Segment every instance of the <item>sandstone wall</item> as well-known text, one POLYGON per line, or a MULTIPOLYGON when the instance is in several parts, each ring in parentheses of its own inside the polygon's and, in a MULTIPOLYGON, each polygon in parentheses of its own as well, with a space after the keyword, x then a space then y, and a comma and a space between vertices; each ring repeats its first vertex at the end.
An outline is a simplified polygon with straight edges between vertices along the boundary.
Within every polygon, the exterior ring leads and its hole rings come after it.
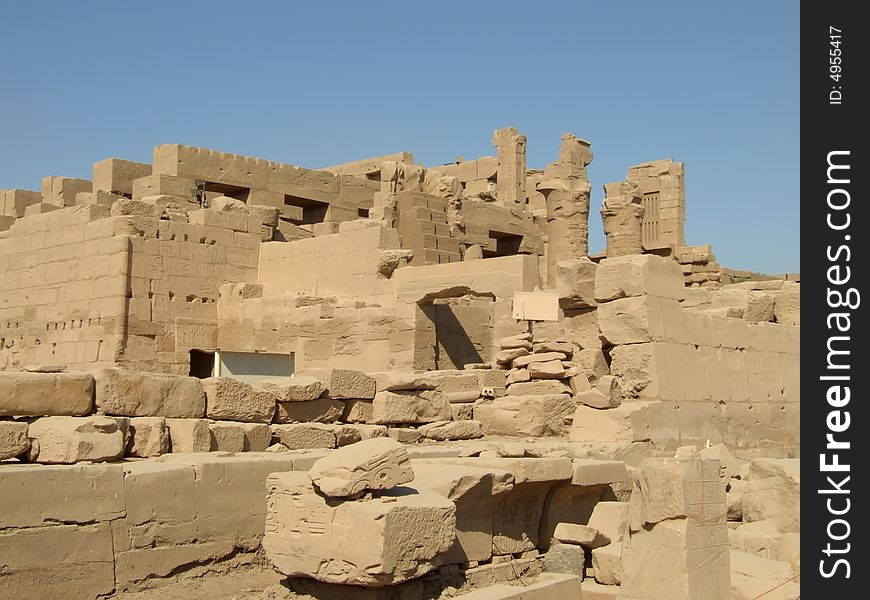
POLYGON ((19 369, 27 365, 61 364, 75 369, 113 364, 123 347, 127 304, 126 296, 131 240, 123 234, 123 220, 109 217, 109 208, 99 206, 80 206, 17 219, 5 239, 0 240, 0 369, 19 369))

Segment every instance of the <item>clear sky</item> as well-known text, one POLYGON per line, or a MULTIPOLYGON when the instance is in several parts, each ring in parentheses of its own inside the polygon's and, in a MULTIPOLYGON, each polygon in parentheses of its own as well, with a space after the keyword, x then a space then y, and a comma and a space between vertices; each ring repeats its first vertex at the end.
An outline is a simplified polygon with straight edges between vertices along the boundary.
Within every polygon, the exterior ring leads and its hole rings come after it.
POLYGON ((0 4, 4 34, 0 63, 0 187, 38 189, 43 174, 90 178, 92 162, 113 156, 150 163, 152 146, 173 141, 314 168, 407 149, 426 166, 493 154, 491 131, 513 125, 528 137, 528 167, 542 167, 555 159, 561 134, 571 132, 592 142, 590 248, 596 252, 605 246, 598 213, 605 183, 624 179, 628 165, 668 157, 686 163, 688 244, 711 243, 722 265, 774 273, 799 271, 799 3, 790 1, 730 1, 468 2, 264 2, 250 1, 48 2, 33 0, 0 4))

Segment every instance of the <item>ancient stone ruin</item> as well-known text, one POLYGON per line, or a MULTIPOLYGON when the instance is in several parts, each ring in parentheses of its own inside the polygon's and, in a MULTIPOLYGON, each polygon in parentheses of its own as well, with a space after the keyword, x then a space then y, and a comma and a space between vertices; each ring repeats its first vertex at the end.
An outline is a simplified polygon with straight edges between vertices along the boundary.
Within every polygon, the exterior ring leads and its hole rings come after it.
POLYGON ((686 246, 685 166, 668 159, 628 167, 625 181, 604 184, 604 204, 590 208, 591 143, 567 133, 543 170, 526 166, 526 136, 510 127, 493 134, 494 155, 425 168, 407 151, 317 170, 175 144, 157 146, 150 165, 110 157, 94 164, 92 180, 45 176, 41 191, 0 190, 0 598, 141 598, 152 587, 168 598, 504 599, 737 600, 799 598, 800 275, 769 276, 720 266, 709 245, 686 246), (589 253, 589 213, 594 207, 602 216, 607 243, 601 253, 589 253))

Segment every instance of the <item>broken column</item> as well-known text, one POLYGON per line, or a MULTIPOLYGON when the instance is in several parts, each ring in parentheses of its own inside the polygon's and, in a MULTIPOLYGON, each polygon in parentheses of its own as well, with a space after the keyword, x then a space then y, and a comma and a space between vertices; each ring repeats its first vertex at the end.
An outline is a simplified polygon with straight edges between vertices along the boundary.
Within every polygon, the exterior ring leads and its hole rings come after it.
POLYGON ((676 600, 726 600, 730 590, 728 536, 725 492, 719 478, 720 465, 718 459, 703 459, 695 457, 680 458, 653 458, 644 460, 637 469, 629 507, 629 535, 622 554, 622 598, 629 600, 664 598, 676 600))
POLYGON ((556 286, 557 266, 560 261, 579 259, 588 256, 588 218, 591 187, 588 180, 586 166, 593 160, 589 142, 577 138, 572 134, 564 134, 562 140, 559 155, 556 161, 550 164, 545 171, 542 180, 537 184, 537 188, 545 197, 547 209, 547 282, 550 287, 556 286))
POLYGON ((497 151, 497 197, 500 204, 507 207, 516 206, 521 206, 525 205, 526 147, 526 137, 519 134, 517 128, 510 127, 494 131, 492 142, 497 151))
POLYGON ((645 210, 636 187, 632 184, 623 182, 604 184, 605 198, 600 210, 604 227, 607 243, 606 250, 608 258, 625 255, 642 253, 642 224, 645 210))

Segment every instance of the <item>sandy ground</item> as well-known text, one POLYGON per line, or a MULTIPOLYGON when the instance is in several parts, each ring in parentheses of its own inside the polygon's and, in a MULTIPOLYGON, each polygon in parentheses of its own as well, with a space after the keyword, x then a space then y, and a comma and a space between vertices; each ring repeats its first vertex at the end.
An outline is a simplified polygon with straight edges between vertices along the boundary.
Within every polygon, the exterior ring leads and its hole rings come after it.
POLYGON ((198 577, 184 578, 172 583, 161 582, 161 587, 135 592, 123 592, 107 597, 113 600, 197 600, 201 599, 220 600, 287 600, 304 598, 289 591, 279 584, 283 577, 270 568, 253 568, 242 570, 236 570, 230 573, 208 573, 198 577))

